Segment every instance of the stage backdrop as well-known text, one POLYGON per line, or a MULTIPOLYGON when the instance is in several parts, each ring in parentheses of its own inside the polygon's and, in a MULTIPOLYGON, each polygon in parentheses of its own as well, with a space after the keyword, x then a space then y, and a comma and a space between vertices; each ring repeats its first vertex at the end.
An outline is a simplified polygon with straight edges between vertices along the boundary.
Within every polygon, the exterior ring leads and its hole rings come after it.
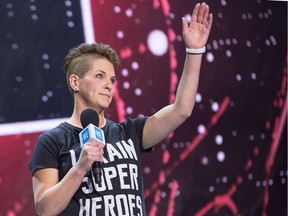
MULTIPOLYGON (((143 155, 143 166, 147 212, 149 216, 210 216, 214 215, 229 216, 285 216, 287 211, 287 9, 287 1, 250 0, 240 1, 219 0, 207 1, 214 16, 212 31, 204 53, 199 87, 192 116, 166 140, 158 144, 152 153, 143 155)), ((116 94, 112 106, 106 113, 107 117, 117 122, 141 115, 150 115, 174 100, 176 87, 182 72, 185 55, 185 48, 181 35, 181 16, 189 18, 196 1, 190 0, 166 1, 168 0, 122 1, 87 0, 79 1, 61 0, 55 1, 47 0, 35 1, 0 0, 0 147, 0 216, 35 216, 30 174, 27 165, 32 153, 35 141, 40 133, 55 126, 69 117, 72 111, 72 98, 67 89, 62 66, 63 59, 68 49, 81 43, 94 41, 108 43, 118 51, 122 62, 117 74, 116 94)))

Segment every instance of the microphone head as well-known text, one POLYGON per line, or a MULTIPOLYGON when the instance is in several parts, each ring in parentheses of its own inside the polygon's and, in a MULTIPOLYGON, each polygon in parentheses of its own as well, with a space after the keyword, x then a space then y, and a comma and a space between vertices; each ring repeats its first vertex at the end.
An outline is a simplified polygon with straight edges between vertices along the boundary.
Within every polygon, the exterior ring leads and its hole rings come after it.
POLYGON ((99 123, 99 116, 97 112, 93 109, 87 109, 83 110, 80 116, 80 120, 83 128, 87 127, 90 123, 98 127, 99 123))

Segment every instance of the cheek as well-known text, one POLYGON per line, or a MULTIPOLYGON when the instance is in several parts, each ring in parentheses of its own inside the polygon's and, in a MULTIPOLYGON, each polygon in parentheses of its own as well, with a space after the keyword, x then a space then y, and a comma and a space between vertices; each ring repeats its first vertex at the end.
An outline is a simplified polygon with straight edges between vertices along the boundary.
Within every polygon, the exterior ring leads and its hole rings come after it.
POLYGON ((114 96, 115 92, 115 88, 114 86, 111 90, 112 99, 114 96))
POLYGON ((84 86, 84 88, 86 88, 90 90, 92 90, 96 89, 97 84, 96 86, 95 83, 91 82, 87 82, 84 86))
POLYGON ((84 78, 82 84, 81 82, 82 88, 89 90, 96 90, 98 85, 94 80, 86 78, 85 80, 84 78))

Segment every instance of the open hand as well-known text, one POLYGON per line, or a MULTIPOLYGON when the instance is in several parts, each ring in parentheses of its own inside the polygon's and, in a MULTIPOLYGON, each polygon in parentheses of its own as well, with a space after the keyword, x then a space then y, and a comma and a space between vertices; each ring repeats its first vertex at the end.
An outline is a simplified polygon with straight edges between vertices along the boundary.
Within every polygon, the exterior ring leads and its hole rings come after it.
POLYGON ((204 47, 206 45, 211 28, 213 20, 213 17, 211 12, 209 15, 209 6, 205 3, 197 3, 195 6, 192 16, 191 23, 189 24, 186 18, 182 18, 183 37, 185 44, 187 48, 193 48, 195 49, 204 47))

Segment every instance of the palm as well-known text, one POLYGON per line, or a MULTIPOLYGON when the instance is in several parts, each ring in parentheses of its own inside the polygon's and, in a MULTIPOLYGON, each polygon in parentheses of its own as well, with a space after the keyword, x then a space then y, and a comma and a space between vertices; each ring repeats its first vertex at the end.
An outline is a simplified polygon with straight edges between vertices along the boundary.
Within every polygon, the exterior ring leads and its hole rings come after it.
POLYGON ((198 4, 196 5, 193 12, 191 22, 189 26, 187 20, 183 20, 183 36, 186 46, 190 48, 199 48, 205 46, 206 43, 211 29, 213 19, 212 14, 209 14, 209 6, 204 3, 200 4, 202 5, 198 4))

